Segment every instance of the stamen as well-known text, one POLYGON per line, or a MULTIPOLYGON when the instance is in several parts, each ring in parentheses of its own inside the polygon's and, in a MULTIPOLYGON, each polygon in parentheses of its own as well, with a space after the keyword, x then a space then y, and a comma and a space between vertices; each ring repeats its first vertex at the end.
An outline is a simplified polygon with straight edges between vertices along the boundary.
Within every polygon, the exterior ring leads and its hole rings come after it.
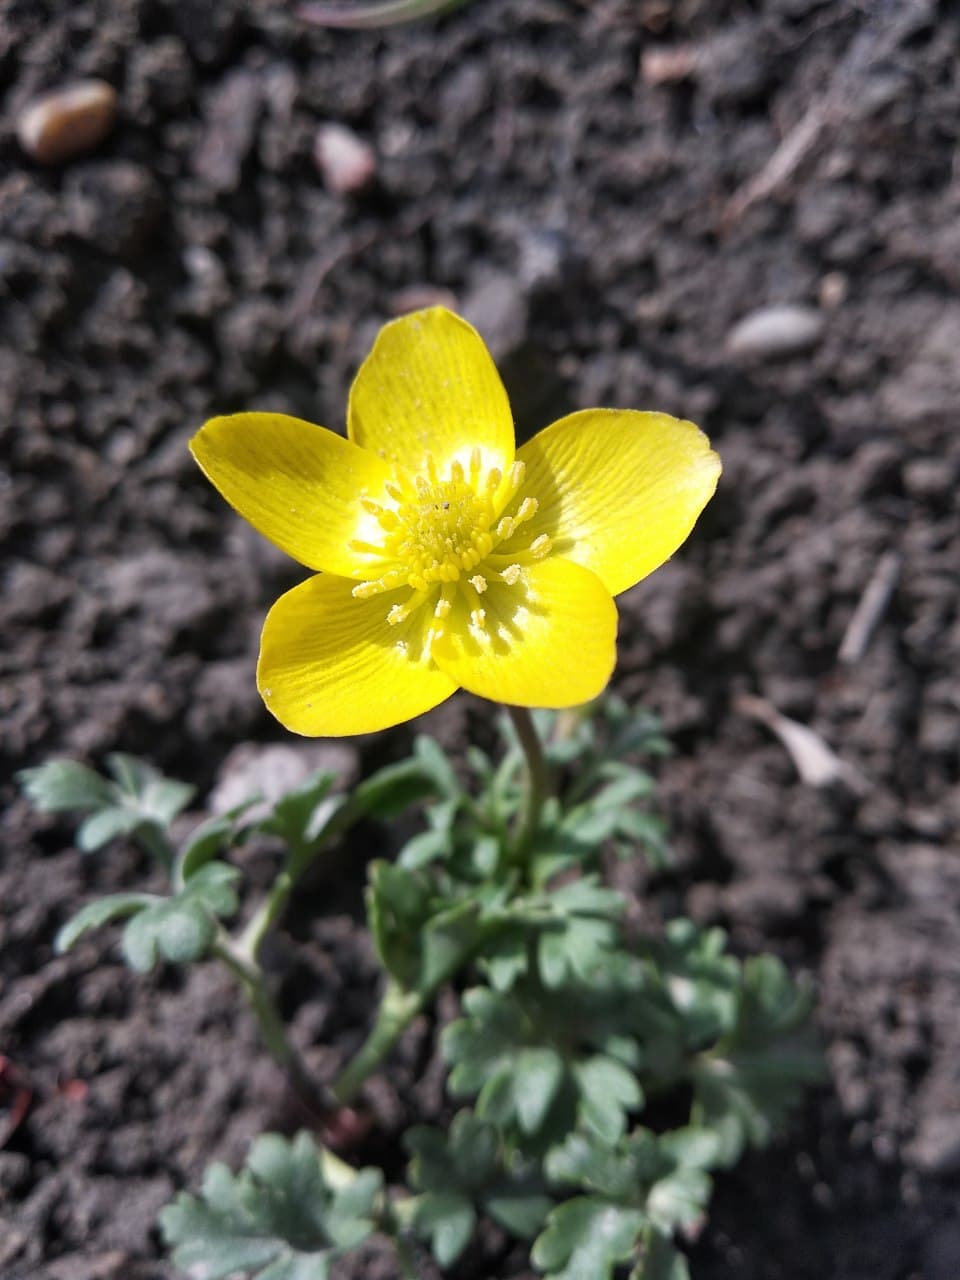
POLYGON ((385 489, 388 495, 397 502, 402 502, 404 494, 401 487, 391 482, 387 482, 385 485, 385 489))
POLYGON ((487 590, 488 584, 486 579, 482 574, 478 574, 468 580, 478 594, 482 594, 487 590))
POLYGON ((482 464, 482 457, 480 448, 475 445, 471 451, 469 466, 470 485, 476 491, 482 464))
POLYGON ((530 551, 536 559, 540 559, 547 555, 550 551, 552 547, 552 540, 548 534, 542 534, 533 540, 530 546, 530 551))
POLYGON ((365 581, 352 588, 352 594, 355 598, 363 600, 386 591, 395 589, 406 584, 407 576, 405 570, 397 567, 386 572, 378 579, 365 581))
POLYGON ((513 517, 505 516, 498 523, 496 527, 498 537, 501 541, 510 538, 515 530, 515 521, 513 517))
POLYGON ((438 600, 434 609, 434 617, 439 620, 447 618, 451 611, 452 607, 452 603, 451 599, 445 596, 441 596, 438 600))
POLYGON ((516 523, 521 523, 529 519, 535 514, 538 509, 539 504, 536 498, 530 497, 526 497, 521 502, 515 516, 516 523))
POLYGON ((520 577, 522 570, 520 564, 515 563, 507 566, 501 573, 501 577, 508 585, 512 586, 516 584, 520 577))
POLYGON ((460 461, 455 459, 451 465, 450 473, 452 481, 459 483, 463 483, 465 479, 464 469, 460 461))
POLYGON ((471 624, 482 631, 485 627, 485 622, 486 614, 484 609, 480 608, 471 611, 470 618, 471 624))
POLYGON ((511 492, 516 492, 522 482, 525 472, 525 463, 517 459, 512 465, 509 479, 511 492))
POLYGON ((499 486, 502 480, 502 471, 498 468, 492 467, 487 475, 486 484, 486 488, 490 494, 493 494, 499 486))

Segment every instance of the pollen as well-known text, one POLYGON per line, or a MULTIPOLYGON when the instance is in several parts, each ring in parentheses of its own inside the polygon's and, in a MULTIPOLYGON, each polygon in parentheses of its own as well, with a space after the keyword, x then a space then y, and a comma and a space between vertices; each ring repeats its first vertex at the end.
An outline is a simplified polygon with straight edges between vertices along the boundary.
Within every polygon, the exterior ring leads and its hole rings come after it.
POLYGON ((549 554, 552 544, 548 534, 523 539, 523 527, 538 512, 537 500, 521 493, 525 472, 524 464, 517 460, 505 472, 493 465, 485 468, 481 451, 475 447, 465 461, 454 459, 443 469, 432 455, 426 455, 418 474, 398 470, 380 498, 365 494, 359 499, 362 510, 376 522, 365 527, 366 540, 349 544, 375 572, 352 588, 353 597, 364 601, 386 592, 396 593, 384 611, 389 626, 401 627, 421 605, 428 605, 433 617, 428 629, 435 638, 456 625, 486 631, 486 611, 478 601, 495 583, 499 589, 516 587, 522 576, 521 566, 549 554), (459 597, 463 612, 454 610, 459 597))

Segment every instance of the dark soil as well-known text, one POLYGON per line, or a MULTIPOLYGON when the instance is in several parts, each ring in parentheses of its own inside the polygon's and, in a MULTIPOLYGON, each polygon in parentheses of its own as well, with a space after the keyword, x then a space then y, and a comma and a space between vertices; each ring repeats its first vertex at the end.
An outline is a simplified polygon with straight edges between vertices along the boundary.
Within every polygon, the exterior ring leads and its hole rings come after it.
MULTIPOLYGON (((958 613, 960 434, 960 18, 947 0, 479 0, 441 21, 380 35, 319 32, 268 0, 9 0, 0 17, 0 511, 5 539, 0 759, 5 774, 55 755, 138 751, 174 775, 212 785, 232 747, 284 740, 256 696, 252 671, 263 612, 298 570, 240 524, 192 467, 185 441, 209 414, 261 406, 339 425, 351 375, 382 320, 412 305, 449 296, 483 330, 502 365, 524 434, 570 407, 603 404, 655 408, 699 420, 725 459, 722 489, 677 560, 623 599, 619 691, 662 715, 678 751, 662 771, 679 866, 656 886, 663 908, 727 926, 738 953, 770 948, 816 980, 831 1079, 776 1147, 720 1178, 711 1222, 691 1251, 696 1280, 955 1280, 960 1274, 960 784, 960 617, 958 613), (86 75, 103 76, 120 90, 121 118, 97 152, 45 170, 23 157, 13 133, 21 106, 38 91, 86 75), (800 781, 782 745, 743 712, 742 693, 757 694, 817 733, 862 780, 815 789, 800 781), (376 182, 353 197, 327 192, 312 157, 319 124, 342 121, 377 151, 376 182), (769 331, 731 356, 726 339, 741 317, 775 303, 813 308, 814 324, 793 353, 777 354, 769 331), (860 657, 844 663, 837 651, 858 602, 885 552, 899 555, 899 580, 860 657), (750 186, 798 128, 807 140, 776 180, 750 186)), ((238 1163, 255 1132, 299 1122, 227 979, 214 968, 132 977, 103 933, 58 959, 50 947, 57 926, 93 893, 142 883, 146 868, 122 848, 82 859, 63 824, 34 817, 9 785, 2 829, 0 1045, 10 1064, 0 1118, 11 1117, 20 1080, 33 1104, 0 1153, 0 1274, 12 1280, 142 1280, 170 1276, 153 1227, 158 1209, 214 1157, 238 1163)), ((360 853, 302 901, 272 956, 298 1039, 319 1071, 330 1071, 361 1034, 376 970, 358 929, 360 853)), ((379 1154, 398 1163, 396 1134, 441 1105, 427 1029, 417 1028, 371 1092, 379 1154)), ((488 713, 462 695, 424 722, 456 749, 488 713)), ((523 1262, 487 1240, 461 1276, 519 1277, 523 1262)), ((403 731, 348 748, 345 759, 403 748, 403 731)), ((391 1276, 390 1261, 373 1249, 365 1276, 391 1276)))

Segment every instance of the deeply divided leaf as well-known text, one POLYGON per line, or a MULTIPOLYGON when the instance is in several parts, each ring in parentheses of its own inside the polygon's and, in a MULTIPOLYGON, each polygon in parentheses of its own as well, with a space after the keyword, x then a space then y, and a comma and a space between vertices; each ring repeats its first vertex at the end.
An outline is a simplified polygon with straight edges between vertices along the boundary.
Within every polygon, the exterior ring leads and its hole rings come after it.
POLYGON ((326 1280, 331 1263, 363 1242, 373 1230, 376 1204, 383 1183, 379 1171, 368 1169, 358 1173, 353 1184, 337 1192, 325 1179, 321 1153, 307 1134, 301 1133, 292 1142, 278 1135, 264 1135, 253 1144, 246 1168, 235 1176, 221 1163, 208 1168, 200 1198, 182 1192, 160 1215, 165 1241, 173 1248, 174 1263, 203 1280, 219 1280, 236 1272, 257 1276, 259 1280, 326 1280))

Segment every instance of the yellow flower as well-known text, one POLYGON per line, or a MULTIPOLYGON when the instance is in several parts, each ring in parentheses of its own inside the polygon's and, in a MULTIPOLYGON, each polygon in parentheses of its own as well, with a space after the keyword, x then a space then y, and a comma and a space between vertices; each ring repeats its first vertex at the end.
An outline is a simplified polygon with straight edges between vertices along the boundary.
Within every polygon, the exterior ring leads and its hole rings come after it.
POLYGON ((385 326, 356 377, 348 403, 348 437, 278 413, 246 413, 211 419, 190 442, 195 459, 217 489, 259 532, 316 574, 278 599, 265 620, 258 669, 258 687, 270 711, 291 731, 312 736, 358 734, 395 725, 440 704, 460 686, 487 699, 523 706, 560 708, 585 702, 603 690, 614 668, 617 615, 612 598, 652 572, 682 544, 717 483, 721 464, 697 426, 662 414, 600 409, 573 413, 516 450, 509 403, 491 357, 474 329, 441 307, 410 314, 385 326))

